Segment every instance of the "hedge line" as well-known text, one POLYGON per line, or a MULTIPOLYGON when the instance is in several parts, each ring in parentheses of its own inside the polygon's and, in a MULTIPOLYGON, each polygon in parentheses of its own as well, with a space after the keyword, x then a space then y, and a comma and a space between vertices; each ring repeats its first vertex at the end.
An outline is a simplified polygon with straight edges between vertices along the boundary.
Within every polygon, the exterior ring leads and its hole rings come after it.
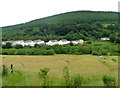
POLYGON ((111 44, 101 44, 103 45, 99 44, 87 44, 83 45, 78 45, 74 46, 66 45, 60 46, 62 45, 48 46, 37 46, 36 48, 34 47, 29 48, 31 47, 25 47, 21 49, 17 49, 13 48, 9 49, 3 49, 2 52, 3 55, 47 55, 62 54, 73 54, 78 55, 85 54, 100 55, 118 55, 120 51, 119 49, 118 51, 118 46, 114 44, 110 45, 111 44))

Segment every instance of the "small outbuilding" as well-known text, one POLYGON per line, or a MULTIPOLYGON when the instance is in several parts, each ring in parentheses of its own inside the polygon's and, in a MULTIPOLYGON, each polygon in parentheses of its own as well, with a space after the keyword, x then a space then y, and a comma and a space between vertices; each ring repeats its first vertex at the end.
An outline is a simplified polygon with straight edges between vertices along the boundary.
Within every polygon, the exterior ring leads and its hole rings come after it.
POLYGON ((103 38, 99 39, 102 41, 110 41, 110 38, 109 37, 105 37, 103 38))

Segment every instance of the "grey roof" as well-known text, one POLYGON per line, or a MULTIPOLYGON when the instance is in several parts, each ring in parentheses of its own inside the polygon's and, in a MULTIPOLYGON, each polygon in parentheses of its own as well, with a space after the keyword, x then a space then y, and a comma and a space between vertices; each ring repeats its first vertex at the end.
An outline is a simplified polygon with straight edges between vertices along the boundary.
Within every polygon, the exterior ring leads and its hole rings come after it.
POLYGON ((64 42, 68 42, 67 41, 66 39, 64 39, 60 41, 64 42))

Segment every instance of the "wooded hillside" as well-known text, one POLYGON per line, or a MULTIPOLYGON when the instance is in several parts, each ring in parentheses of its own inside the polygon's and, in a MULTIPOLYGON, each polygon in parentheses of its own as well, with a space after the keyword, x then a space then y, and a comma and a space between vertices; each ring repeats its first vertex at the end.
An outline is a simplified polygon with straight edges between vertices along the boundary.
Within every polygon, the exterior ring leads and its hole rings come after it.
POLYGON ((62 39, 75 40, 80 39, 89 40, 94 40, 98 39, 102 37, 109 37, 113 35, 117 35, 118 29, 118 23, 117 25, 118 19, 118 13, 116 12, 111 12, 93 11, 76 11, 72 12, 64 13, 48 17, 35 20, 28 22, 24 24, 20 24, 12 26, 3 27, 3 36, 2 40, 19 40, 21 39, 26 40, 30 40, 41 39, 45 41, 47 41, 51 39, 62 39))

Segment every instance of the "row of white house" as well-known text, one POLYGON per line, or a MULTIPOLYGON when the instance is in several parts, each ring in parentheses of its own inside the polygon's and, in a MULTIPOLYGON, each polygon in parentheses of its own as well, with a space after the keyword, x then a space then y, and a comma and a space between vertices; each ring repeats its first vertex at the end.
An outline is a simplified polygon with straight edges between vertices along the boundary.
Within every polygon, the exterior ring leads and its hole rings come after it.
POLYGON ((12 46, 18 45, 19 44, 23 46, 29 46, 27 45, 34 46, 35 44, 44 45, 66 45, 70 43, 71 41, 74 45, 79 44, 83 44, 84 42, 84 40, 80 39, 81 40, 69 41, 65 39, 61 40, 57 41, 59 40, 50 40, 47 42, 40 40, 33 40, 35 41, 29 40, 26 41, 22 40, 8 41, 3 41, 2 44, 4 45, 9 42, 10 44, 11 42, 12 46))

